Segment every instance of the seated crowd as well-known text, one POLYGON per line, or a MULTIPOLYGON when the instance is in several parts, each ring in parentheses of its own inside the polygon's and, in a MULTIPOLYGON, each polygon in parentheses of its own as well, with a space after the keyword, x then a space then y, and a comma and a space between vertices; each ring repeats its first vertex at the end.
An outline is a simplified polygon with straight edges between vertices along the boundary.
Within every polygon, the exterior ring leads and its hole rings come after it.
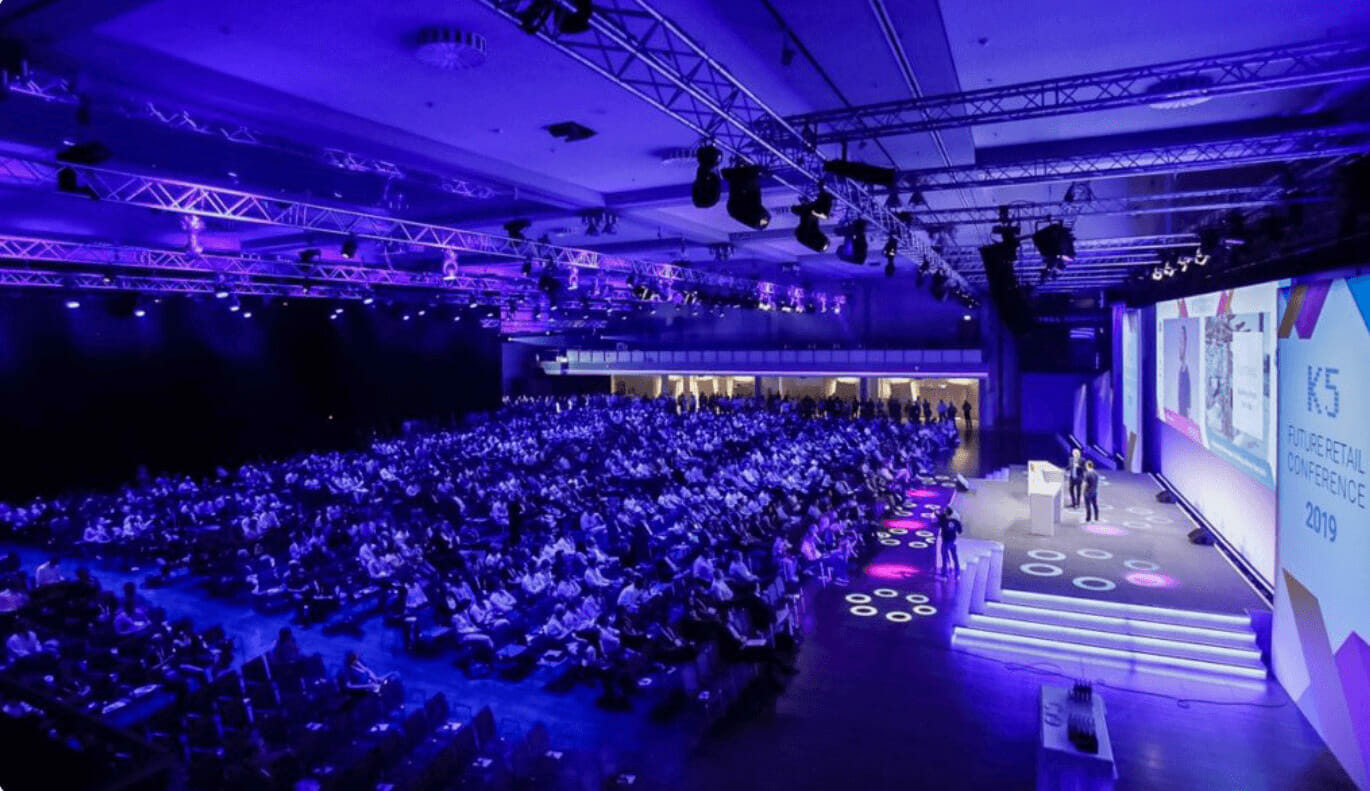
MULTIPOLYGON (((454 644, 461 665, 476 672, 501 663, 567 662, 604 682, 606 692, 630 688, 635 677, 712 645, 738 653, 768 642, 785 616, 784 598, 806 574, 844 583, 849 562, 867 547, 879 509, 903 507, 903 491, 931 469, 933 456, 958 442, 954 421, 884 420, 873 410, 837 410, 777 399, 648 400, 609 396, 582 396, 573 399, 519 399, 459 430, 418 432, 376 441, 363 450, 314 453, 222 471, 204 481, 182 476, 147 477, 114 493, 43 498, 18 506, 0 505, 0 530, 22 539, 78 547, 90 555, 155 566, 154 585, 187 573, 199 575, 220 595, 248 597, 262 607, 295 608, 300 621, 347 629, 378 613, 397 626, 415 651, 454 644)), ((114 632, 146 617, 116 599, 104 602, 114 632)), ((22 592, 0 584, 0 606, 22 592)))

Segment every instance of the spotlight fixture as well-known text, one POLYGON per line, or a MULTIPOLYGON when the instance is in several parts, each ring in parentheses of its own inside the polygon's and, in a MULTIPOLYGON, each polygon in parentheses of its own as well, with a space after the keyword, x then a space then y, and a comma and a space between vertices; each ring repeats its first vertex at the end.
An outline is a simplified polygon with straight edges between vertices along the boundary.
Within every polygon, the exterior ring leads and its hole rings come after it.
POLYGON ((312 264, 319 260, 322 254, 321 250, 314 248, 309 248, 299 252, 299 259, 301 263, 312 264))
POLYGON ((827 219, 831 216, 834 203, 834 196, 826 190, 820 188, 819 194, 810 205, 812 214, 819 219, 827 219))
POLYGON ((64 303, 66 308, 72 310, 78 309, 81 307, 81 303, 75 299, 69 299, 64 303))
POLYGON ((182 229, 187 234, 186 251, 197 256, 203 254, 204 248, 199 236, 206 226, 203 218, 198 215, 182 215, 180 221, 182 229))
POLYGON ((459 276, 459 261, 457 251, 450 249, 444 249, 442 255, 442 263, 441 268, 443 280, 447 282, 451 282, 457 280, 459 276))
POLYGON ((846 222, 838 229, 845 239, 835 252, 840 259, 858 265, 865 263, 868 255, 868 241, 866 235, 867 222, 860 217, 846 222))
POLYGON ((892 235, 887 237, 886 241, 883 248, 882 253, 887 259, 893 260, 898 255, 898 242, 892 235))
POLYGON ((593 10, 592 0, 571 0, 571 9, 558 9, 558 29, 561 34, 578 34, 586 32, 590 29, 590 21, 593 10))
POLYGON ((1033 245, 1043 260, 1045 273, 1048 278, 1060 270, 1064 270, 1067 264, 1073 262, 1075 257, 1075 246, 1073 232, 1061 222, 1057 221, 1038 228, 1032 235, 1033 245))
POLYGON ((766 228, 769 224, 771 217, 762 200, 762 193, 760 183, 761 169, 754 165, 739 164, 722 171, 722 176, 728 183, 728 191, 727 210, 729 215, 744 225, 758 230, 766 228))
POLYGON ((521 267, 521 273, 524 277, 528 277, 532 275, 533 264, 531 259, 525 259, 521 267))
POLYGON ((696 208, 709 208, 717 204, 721 197, 722 181, 717 169, 721 156, 719 149, 711 145, 703 145, 695 152, 698 165, 695 180, 692 185, 692 202, 696 208))
POLYGON ((216 287, 214 294, 215 298, 220 299, 225 299, 229 297, 230 293, 225 286, 220 285, 216 287))
POLYGON ((585 227, 585 235, 591 237, 596 237, 600 235, 600 218, 599 213, 593 211, 589 211, 582 214, 582 221, 585 227))
POLYGON ((506 222, 503 226, 507 236, 512 240, 521 241, 526 240, 525 231, 531 226, 531 221, 525 218, 520 218, 506 222))
POLYGON ((349 235, 341 244, 340 249, 340 253, 343 258, 350 260, 356 258, 358 251, 358 241, 356 237, 349 235))
POLYGON ((795 239, 807 248, 822 254, 828 250, 830 241, 819 225, 819 218, 814 212, 812 203, 801 203, 790 208, 792 212, 799 217, 799 223, 795 231, 795 239))

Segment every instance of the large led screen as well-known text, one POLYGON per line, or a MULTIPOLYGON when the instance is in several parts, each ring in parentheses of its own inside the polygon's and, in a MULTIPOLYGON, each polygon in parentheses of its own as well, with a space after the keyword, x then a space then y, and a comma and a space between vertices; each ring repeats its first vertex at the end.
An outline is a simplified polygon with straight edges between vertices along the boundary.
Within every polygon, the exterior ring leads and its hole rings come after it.
POLYGON ((1276 486, 1275 439, 1277 407, 1274 318, 1277 284, 1271 283, 1160 303, 1156 305, 1157 393, 1158 417, 1177 431, 1268 487, 1276 486))
POLYGON ((1361 789, 1370 788, 1370 582, 1370 380, 1370 276, 1295 286, 1281 291, 1278 336, 1280 362, 1279 479, 1277 491, 1279 569, 1272 641, 1275 674, 1361 789))

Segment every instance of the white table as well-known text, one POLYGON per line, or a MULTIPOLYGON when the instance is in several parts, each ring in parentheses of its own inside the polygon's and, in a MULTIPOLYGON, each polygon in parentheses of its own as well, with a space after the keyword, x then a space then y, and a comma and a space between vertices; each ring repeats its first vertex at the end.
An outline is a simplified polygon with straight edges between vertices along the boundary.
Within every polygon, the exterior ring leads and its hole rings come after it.
POLYGON ((1096 689, 1089 703, 1070 701, 1068 688, 1044 684, 1040 689, 1039 708, 1040 734, 1037 762, 1037 791, 1110 791, 1115 788, 1116 772, 1111 744, 1105 721, 1105 704, 1096 689), (1071 712, 1092 711, 1098 742, 1098 753, 1086 753, 1079 750, 1068 739, 1068 720, 1071 712))
POLYGON ((1031 534, 1049 536, 1054 535, 1054 528, 1060 521, 1062 506, 1062 491, 1064 484, 1064 470, 1046 461, 1028 461, 1028 486, 1031 534))

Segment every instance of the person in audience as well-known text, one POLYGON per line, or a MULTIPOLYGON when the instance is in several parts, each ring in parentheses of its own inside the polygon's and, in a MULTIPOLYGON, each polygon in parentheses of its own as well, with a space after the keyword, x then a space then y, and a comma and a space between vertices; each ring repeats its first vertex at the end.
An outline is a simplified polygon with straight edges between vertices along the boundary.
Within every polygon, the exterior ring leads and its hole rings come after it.
POLYGON ((141 632, 149 627, 151 623, 145 612, 132 601, 126 599, 119 607, 112 621, 114 631, 117 635, 125 636, 141 632))
POLYGON ((269 657, 272 664, 285 665, 295 662, 300 659, 302 654, 292 630, 288 627, 282 627, 278 634, 278 639, 270 651, 269 657))
POLYGON ((382 676, 376 674, 364 664, 357 651, 349 651, 345 656, 342 677, 343 688, 350 692, 363 694, 370 693, 378 693, 385 682, 393 676, 388 675, 382 676))
POLYGON ((60 563, 60 558, 53 554, 47 561, 41 564, 35 569, 34 578, 35 587, 43 587, 62 583, 65 578, 60 563))

